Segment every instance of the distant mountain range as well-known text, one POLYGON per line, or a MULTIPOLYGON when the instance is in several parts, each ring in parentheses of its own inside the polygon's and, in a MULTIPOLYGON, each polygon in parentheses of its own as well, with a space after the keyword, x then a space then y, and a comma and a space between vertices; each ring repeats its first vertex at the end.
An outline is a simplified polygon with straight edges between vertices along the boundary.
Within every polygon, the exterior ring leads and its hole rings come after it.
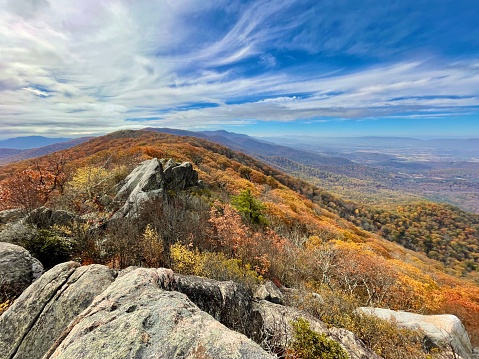
POLYGON ((222 130, 218 131, 206 131, 198 132, 179 130, 167 128, 146 128, 145 130, 170 134, 181 136, 188 136, 206 139, 245 153, 256 157, 268 162, 270 157, 284 157, 291 160, 296 161, 313 166, 332 166, 353 165, 353 162, 345 158, 316 153, 299 149, 296 149, 280 145, 267 141, 254 138, 244 134, 239 134, 222 130))
POLYGON ((0 148, 17 149, 28 149, 44 147, 50 145, 69 141, 73 138, 53 138, 41 136, 26 136, 24 137, 17 137, 4 140, 0 141, 0 148))
POLYGON ((75 139, 61 138, 48 138, 40 136, 31 136, 27 137, 19 137, 6 140, 0 142, 0 165, 4 165, 10 163, 41 156, 72 147, 92 139, 94 137, 84 137, 75 139), (29 146, 36 146, 42 143, 48 143, 50 144, 38 147, 26 147, 29 146), (2 146, 15 146, 19 147, 23 146, 23 148, 8 147, 2 148, 2 146), (50 143, 56 140, 57 142, 50 143))

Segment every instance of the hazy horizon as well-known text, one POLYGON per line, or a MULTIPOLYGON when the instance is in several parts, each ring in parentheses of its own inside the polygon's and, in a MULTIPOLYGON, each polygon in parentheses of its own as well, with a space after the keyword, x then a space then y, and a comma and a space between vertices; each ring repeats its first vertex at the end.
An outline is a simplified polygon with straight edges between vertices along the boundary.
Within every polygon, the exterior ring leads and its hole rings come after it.
POLYGON ((151 127, 171 127, 192 130, 213 130, 218 128, 257 136, 291 134, 329 137, 386 136, 434 138, 479 137, 479 24, 476 19, 479 3, 466 0, 383 1, 367 0, 338 2, 330 0, 230 1, 198 2, 190 0, 135 1, 117 0, 72 2, 65 0, 0 0, 0 53, 0 131, 3 138, 31 135, 45 135, 57 137, 76 137, 105 134, 120 129, 151 127))

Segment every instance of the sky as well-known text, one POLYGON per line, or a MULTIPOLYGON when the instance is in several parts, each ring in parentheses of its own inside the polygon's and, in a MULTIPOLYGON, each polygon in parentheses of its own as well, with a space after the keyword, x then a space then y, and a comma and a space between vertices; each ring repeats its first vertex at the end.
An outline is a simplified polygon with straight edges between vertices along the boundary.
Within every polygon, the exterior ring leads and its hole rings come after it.
POLYGON ((0 139, 28 135, 75 137, 104 134, 117 130, 150 127, 167 127, 194 130, 222 129, 254 135, 380 136, 445 137, 479 137, 479 2, 475 0, 279 0, 272 1, 200 0, 0 0, 0 139))

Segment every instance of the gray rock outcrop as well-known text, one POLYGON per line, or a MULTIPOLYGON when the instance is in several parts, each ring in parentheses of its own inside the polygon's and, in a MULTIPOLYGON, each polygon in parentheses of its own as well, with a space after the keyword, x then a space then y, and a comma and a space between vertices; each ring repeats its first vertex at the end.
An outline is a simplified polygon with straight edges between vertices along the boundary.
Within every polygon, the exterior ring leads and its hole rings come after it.
POLYGON ((0 317, 0 359, 42 358, 43 354, 48 350, 70 322, 74 318, 92 302, 93 298, 104 290, 115 279, 115 272, 104 266, 98 265, 93 265, 86 267, 80 267, 78 263, 68 262, 56 266, 47 272, 23 292, 10 308, 0 317))
POLYGON ((137 212, 141 205, 150 199, 157 197, 170 190, 175 191, 179 191, 198 185, 198 175, 189 162, 178 163, 171 159, 167 161, 154 158, 143 162, 132 171, 126 178, 122 186, 115 197, 115 201, 125 201, 123 207, 112 217, 115 219, 134 216, 137 212))
POLYGON ((218 281, 206 278, 185 275, 175 274, 173 289, 184 294, 202 310, 210 314, 217 320, 229 328, 240 332, 247 335, 248 334, 245 330, 246 323, 251 311, 252 296, 250 291, 232 281, 218 281))
POLYGON ((371 315, 388 320, 394 320, 398 325, 412 329, 420 329, 426 334, 425 342, 429 343, 433 346, 447 350, 451 346, 455 353, 466 359, 472 358, 473 350, 469 337, 462 323, 456 316, 448 314, 442 315, 423 315, 400 311, 395 311, 387 309, 366 307, 361 307, 356 310, 367 315, 371 315))
POLYGON ((23 218, 25 214, 25 212, 21 209, 9 209, 11 210, 6 210, 0 211, 0 224, 4 224, 17 221, 23 218))
POLYGON ((31 256, 29 252, 22 247, 8 243, 0 242, 0 302, 9 298, 17 296, 34 281, 42 275, 43 271, 43 266, 38 260, 31 256))
POLYGON ((163 269, 150 269, 138 268, 122 276, 105 290, 70 326, 65 337, 45 358, 162 358, 273 358, 255 343, 246 337, 225 327, 190 301, 186 295, 178 292, 168 292, 161 288, 173 284, 174 279, 171 271, 163 269))

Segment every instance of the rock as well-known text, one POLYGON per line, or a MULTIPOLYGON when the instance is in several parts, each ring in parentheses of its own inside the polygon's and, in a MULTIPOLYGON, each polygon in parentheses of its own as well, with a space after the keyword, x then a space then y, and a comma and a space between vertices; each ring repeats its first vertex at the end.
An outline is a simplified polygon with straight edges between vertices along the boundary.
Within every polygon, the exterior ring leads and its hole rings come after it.
POLYGON ((15 297, 17 296, 34 281, 40 277, 43 272, 43 266, 37 259, 33 258, 27 250, 22 247, 8 243, 0 242, 0 302, 2 302, 10 297, 15 297))
POLYGON ((33 359, 40 358, 44 355, 67 326, 80 312, 90 305, 94 297, 100 293, 110 284, 114 281, 116 274, 113 270, 101 265, 93 265, 81 268, 77 262, 67 262, 56 266, 46 273, 28 288, 0 318, 0 358, 18 359, 25 358, 33 359))
POLYGON ((0 242, 5 242, 20 245, 20 246, 24 243, 26 243, 33 239, 37 231, 35 227, 31 225, 27 224, 22 220, 15 222, 11 222, 5 225, 4 229, 0 233, 0 242))
POLYGON ((189 162, 178 163, 172 160, 167 161, 154 158, 143 162, 130 173, 126 178, 123 185, 119 190, 115 198, 116 201, 125 201, 123 207, 112 217, 115 219, 134 216, 142 204, 151 199, 159 196, 169 190, 178 191, 197 185, 198 181, 198 177, 197 173, 189 162))
POLYGON ((249 326, 246 324, 250 315, 252 298, 251 292, 233 281, 218 281, 206 278, 187 275, 175 274, 175 279, 173 289, 188 296, 189 299, 202 310, 210 314, 217 320, 231 329, 246 334, 249 326))
POLYGON ((6 210, 0 211, 0 224, 4 224, 18 221, 24 217, 25 213, 22 209, 9 209, 11 210, 6 210))
POLYGON ((41 229, 50 227, 54 225, 65 226, 69 226, 75 219, 75 215, 66 211, 60 210, 53 210, 49 208, 41 207, 36 209, 29 213, 25 219, 26 223, 32 224, 41 229))
POLYGON ((166 291, 160 288, 171 283, 171 273, 163 269, 149 269, 139 268, 122 275, 101 294, 94 301, 66 330, 63 339, 55 344, 45 358, 57 359, 64 358, 234 358, 273 358, 256 344, 244 336, 228 329, 196 306, 182 293, 166 291))
POLYGON ((396 321, 398 325, 412 329, 421 329, 426 334, 425 342, 429 342, 434 346, 441 348, 446 349, 451 345, 455 352, 463 358, 472 358, 473 349, 469 337, 462 323, 456 316, 447 314, 443 315, 423 315, 400 311, 395 311, 387 309, 366 307, 360 307, 356 311, 366 314, 375 316, 383 319, 396 321))
POLYGON ((293 337, 291 322, 301 317, 309 321, 312 330, 325 334, 337 342, 348 352, 351 359, 380 358, 367 348, 354 334, 343 329, 329 328, 322 322, 297 309, 273 303, 265 300, 254 301, 250 291, 231 281, 221 282, 205 278, 175 274, 169 269, 138 268, 133 267, 117 272, 101 265, 80 266, 74 262, 67 262, 54 267, 26 289, 10 308, 0 318, 0 359, 41 358, 226 358, 273 358, 247 336, 261 343, 267 348, 282 350, 293 337), (232 330, 242 331, 244 335, 232 330))
POLYGON ((174 161, 171 159, 166 162, 166 165, 163 161, 162 163, 164 166, 164 186, 165 190, 171 190, 176 191, 183 190, 190 187, 198 185, 198 174, 193 168, 192 164, 188 162, 179 163, 174 161))
POLYGON ((344 350, 347 351, 351 359, 379 359, 381 358, 364 345, 364 343, 351 332, 344 329, 332 328, 328 329, 327 325, 321 321, 298 309, 272 303, 264 300, 253 303, 252 314, 252 318, 250 326, 252 330, 251 336, 255 341, 264 343, 267 346, 275 348, 282 348, 286 346, 289 340, 293 339, 293 329, 290 323, 302 317, 309 322, 311 330, 320 333, 324 333, 331 339, 339 343, 344 350))
POLYGON ((270 281, 266 281, 265 283, 260 285, 255 291, 254 298, 260 300, 265 300, 269 301, 273 303, 284 305, 284 299, 282 294, 278 287, 274 283, 270 281))

